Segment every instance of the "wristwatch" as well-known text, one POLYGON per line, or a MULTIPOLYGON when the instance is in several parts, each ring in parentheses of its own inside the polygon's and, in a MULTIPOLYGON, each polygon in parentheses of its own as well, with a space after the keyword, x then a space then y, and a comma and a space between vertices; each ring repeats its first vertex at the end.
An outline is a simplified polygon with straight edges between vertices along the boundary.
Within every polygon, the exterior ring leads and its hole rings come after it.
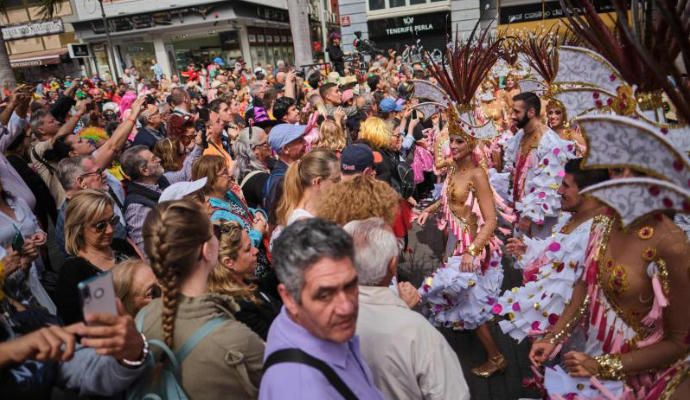
POLYGON ((125 359, 120 360, 125 366, 134 368, 139 367, 144 364, 149 354, 149 345, 147 339, 144 334, 140 332, 142 339, 144 345, 139 360, 132 361, 125 359))

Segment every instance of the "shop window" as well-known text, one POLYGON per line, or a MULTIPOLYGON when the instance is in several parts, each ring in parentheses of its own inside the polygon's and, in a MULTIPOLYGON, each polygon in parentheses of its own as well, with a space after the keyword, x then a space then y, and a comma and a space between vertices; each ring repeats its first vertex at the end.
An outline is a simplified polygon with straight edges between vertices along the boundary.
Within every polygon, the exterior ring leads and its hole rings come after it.
POLYGON ((372 10, 380 10, 385 8, 385 0, 369 0, 369 9, 372 10))
POLYGON ((433 3, 449 3, 451 0, 368 0, 368 11, 380 11, 389 10, 399 12, 399 9, 403 7, 418 6, 422 6, 426 4, 433 3))

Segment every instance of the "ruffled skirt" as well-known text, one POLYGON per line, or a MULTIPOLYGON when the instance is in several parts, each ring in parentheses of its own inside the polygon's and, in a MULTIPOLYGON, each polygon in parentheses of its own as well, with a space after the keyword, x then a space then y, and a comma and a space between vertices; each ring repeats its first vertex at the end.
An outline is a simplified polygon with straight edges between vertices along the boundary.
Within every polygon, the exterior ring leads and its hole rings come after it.
MULTIPOLYGON (((503 278, 503 270, 500 264, 500 259, 497 254, 489 263, 489 267, 482 271, 477 264, 476 272, 461 272, 460 268, 461 256, 456 256, 449 258, 447 263, 443 265, 430 277, 426 278, 419 290, 422 300, 422 312, 434 326, 463 330, 472 330, 487 322, 493 318, 492 308, 500 291, 503 278)), ((482 262, 475 257, 475 263, 479 264, 482 262)))

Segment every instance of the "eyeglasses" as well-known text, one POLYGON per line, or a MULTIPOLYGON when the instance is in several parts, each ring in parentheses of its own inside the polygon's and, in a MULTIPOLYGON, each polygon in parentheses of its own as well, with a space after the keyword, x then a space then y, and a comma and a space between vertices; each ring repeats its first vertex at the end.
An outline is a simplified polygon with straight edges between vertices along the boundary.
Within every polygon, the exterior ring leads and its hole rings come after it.
POLYGON ((105 170, 104 168, 100 168, 95 171, 82 174, 77 177, 81 178, 85 178, 85 177, 93 175, 102 176, 105 170))
POLYGON ((97 223, 91 225, 95 230, 98 233, 104 233, 108 225, 112 227, 113 228, 120 222, 119 217, 115 215, 114 215, 109 219, 103 220, 96 222, 97 223))
POLYGON ((266 141, 263 142, 258 144, 257 144, 251 147, 255 148, 253 149, 258 148, 268 146, 268 142, 266 141))

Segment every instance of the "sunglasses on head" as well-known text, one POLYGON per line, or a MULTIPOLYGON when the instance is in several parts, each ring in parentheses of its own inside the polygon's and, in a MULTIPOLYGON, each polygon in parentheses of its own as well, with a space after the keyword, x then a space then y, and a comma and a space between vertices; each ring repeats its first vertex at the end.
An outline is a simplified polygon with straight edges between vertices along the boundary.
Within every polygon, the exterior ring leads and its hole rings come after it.
POLYGON ((109 219, 99 221, 91 226, 95 229, 97 233, 103 233, 106 229, 109 224, 113 229, 119 222, 119 217, 115 215, 109 219))

